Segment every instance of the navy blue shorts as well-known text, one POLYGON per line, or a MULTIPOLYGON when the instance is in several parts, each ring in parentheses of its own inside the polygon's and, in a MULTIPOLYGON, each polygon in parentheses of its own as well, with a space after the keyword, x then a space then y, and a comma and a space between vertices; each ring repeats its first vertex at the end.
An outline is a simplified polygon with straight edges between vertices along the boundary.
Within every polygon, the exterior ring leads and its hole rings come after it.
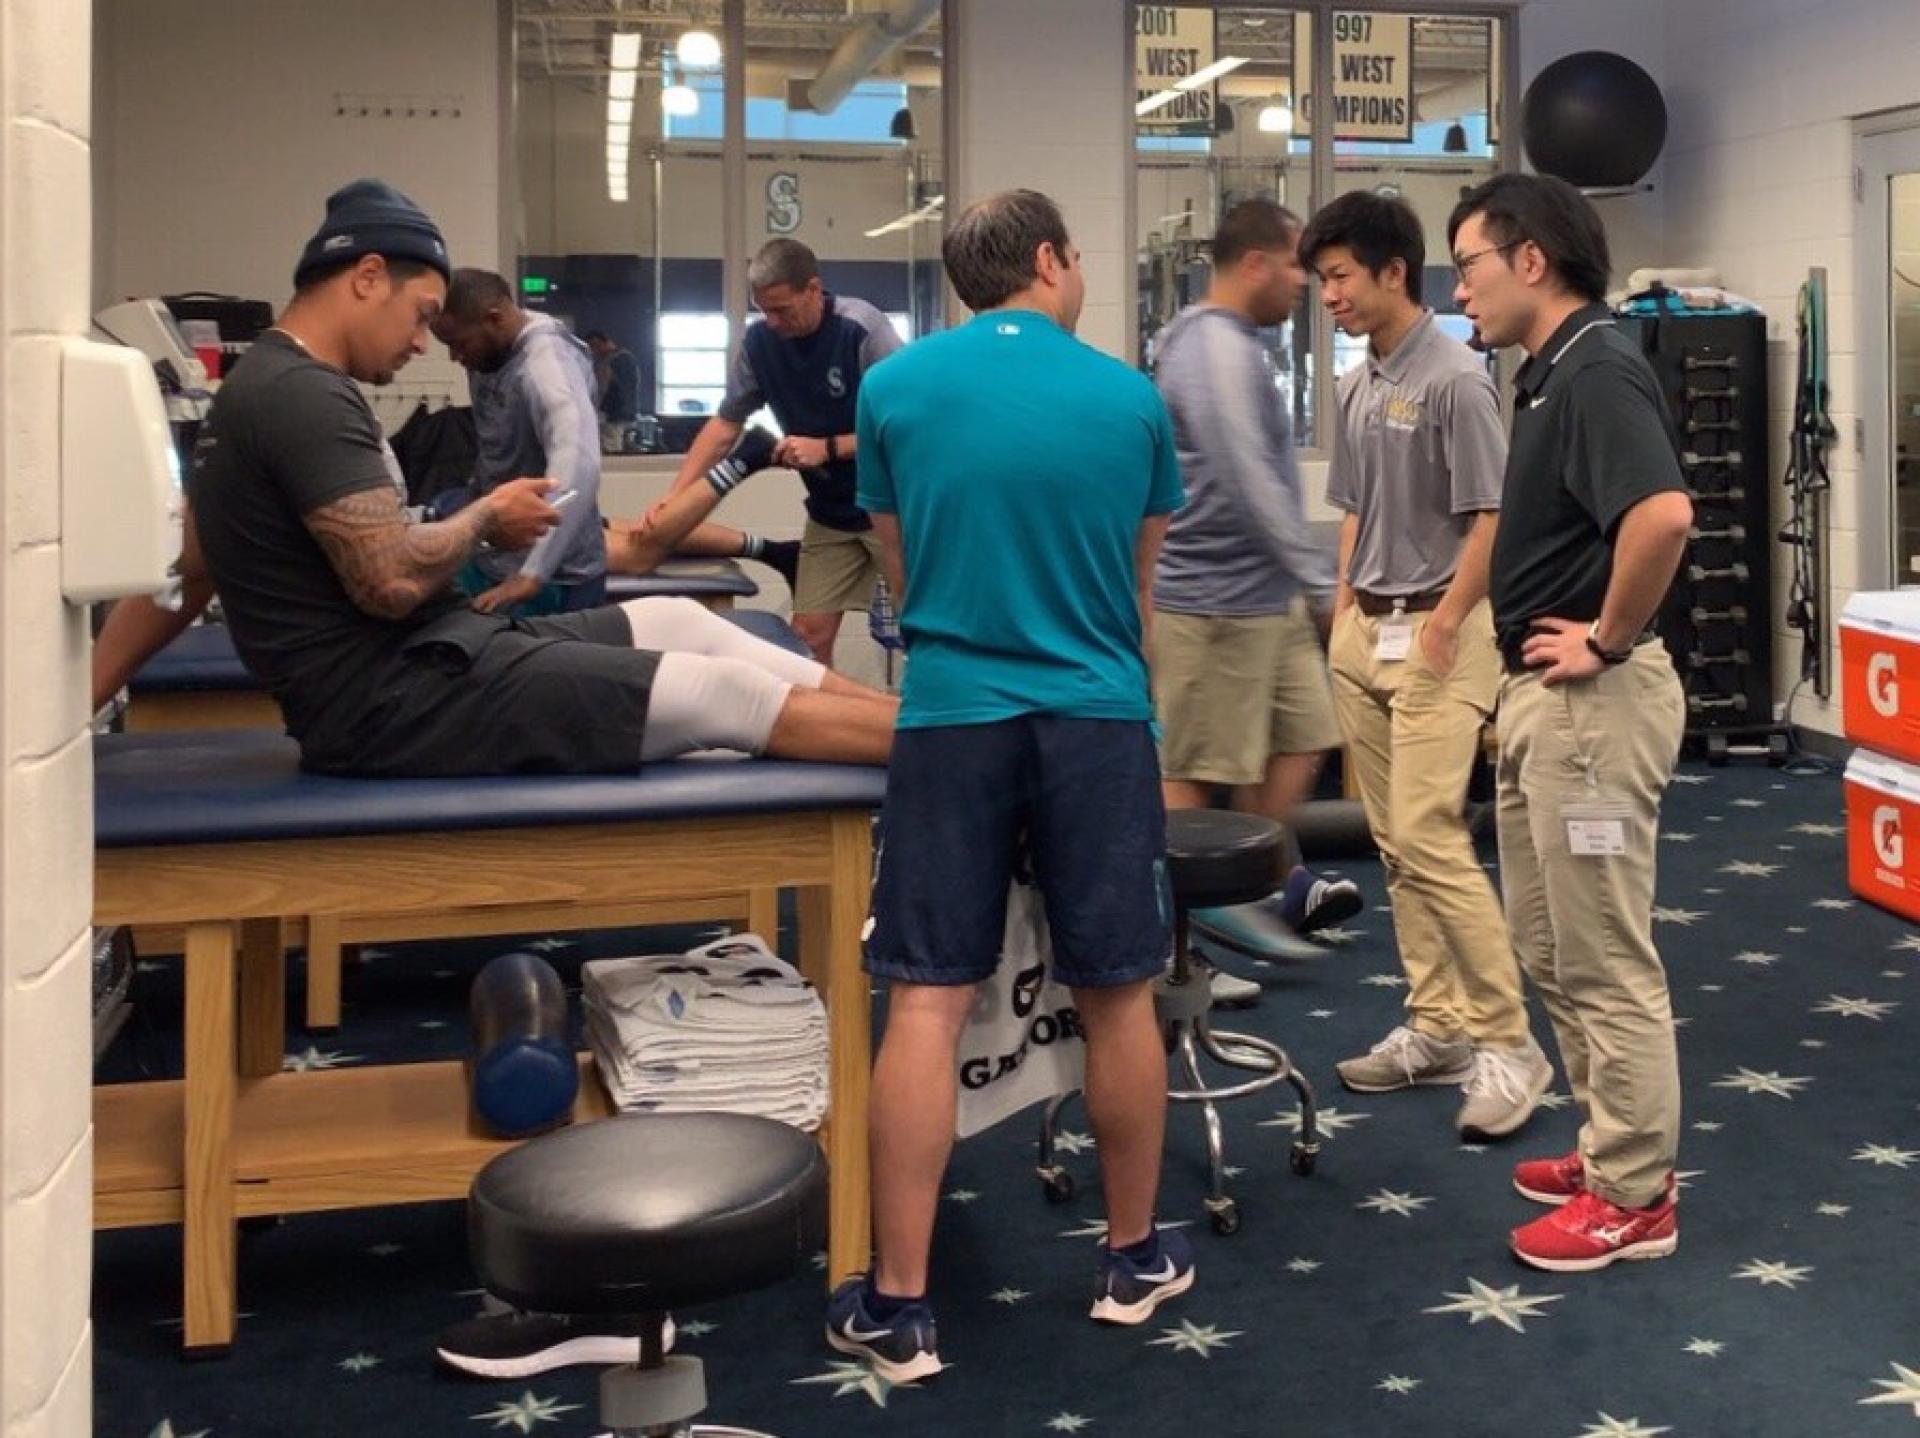
POLYGON ((1043 895, 1051 934, 1053 977, 1072 987, 1109 988, 1150 979, 1163 971, 1171 949, 1165 874, 1165 821, 1157 756, 1149 723, 1031 715, 991 724, 899 730, 895 738, 881 823, 866 968, 875 976, 929 985, 975 984, 994 973, 1003 944, 1008 889, 1017 863, 1027 863, 1043 895))

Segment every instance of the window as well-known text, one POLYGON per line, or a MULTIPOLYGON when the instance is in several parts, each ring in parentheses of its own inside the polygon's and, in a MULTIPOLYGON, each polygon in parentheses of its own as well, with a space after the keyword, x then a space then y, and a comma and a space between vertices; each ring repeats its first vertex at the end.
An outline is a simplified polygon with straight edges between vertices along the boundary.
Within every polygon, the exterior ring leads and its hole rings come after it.
POLYGON ((660 316, 657 362, 660 412, 669 415, 712 415, 724 396, 727 375, 728 327, 726 314, 710 312, 667 312, 660 316))
MULTIPOLYGON (((1425 223, 1427 259, 1423 298, 1454 333, 1465 327, 1454 311, 1444 224, 1461 191, 1502 168, 1500 100, 1508 20, 1494 14, 1421 14, 1297 3, 1291 8, 1250 5, 1138 5, 1135 37, 1139 322, 1142 363, 1150 363, 1154 336, 1183 307, 1203 297, 1211 276, 1205 245, 1222 212, 1244 197, 1265 196, 1305 217, 1327 197, 1367 187, 1404 196, 1425 223), (1315 31, 1325 23, 1334 78, 1331 126, 1316 123, 1315 31)), ((1365 342, 1348 339, 1324 319, 1314 284, 1289 322, 1268 334, 1268 347, 1302 447, 1319 445, 1317 417, 1331 401, 1333 380, 1363 357, 1365 342)))
POLYGON ((609 438, 615 443, 683 452, 724 395, 730 345, 752 312, 740 265, 775 236, 792 237, 815 251, 827 290, 868 301, 889 315, 904 335, 923 334, 944 324, 944 294, 938 257, 943 206, 942 43, 938 13, 864 75, 844 70, 843 41, 876 18, 843 0, 747 0, 737 33, 728 33, 714 0, 651 0, 645 5, 557 5, 554 0, 517 0, 516 130, 522 278, 545 282, 522 293, 526 305, 566 318, 578 334, 602 330, 639 360, 643 423, 609 438), (743 80, 745 157, 724 143, 729 77, 743 80), (724 204, 730 184, 744 203, 724 204))

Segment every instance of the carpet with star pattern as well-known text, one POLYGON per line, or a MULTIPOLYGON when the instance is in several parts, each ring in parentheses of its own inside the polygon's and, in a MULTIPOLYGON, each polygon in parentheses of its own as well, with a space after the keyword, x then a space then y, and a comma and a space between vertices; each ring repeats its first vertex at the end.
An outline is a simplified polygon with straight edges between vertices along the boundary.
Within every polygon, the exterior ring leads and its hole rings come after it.
MULTIPOLYGON (((1582 1276, 1523 1270, 1505 1252, 1506 1231, 1540 1212, 1508 1187, 1512 1159, 1568 1150, 1578 1122, 1562 1089, 1520 1137, 1493 1148, 1460 1143, 1447 1089, 1357 1098, 1337 1089, 1331 1067, 1395 1024, 1403 991, 1377 867, 1350 864, 1369 901, 1317 964, 1260 970, 1265 1000, 1233 1025, 1285 1041, 1321 1091, 1326 1144, 1314 1177, 1288 1173, 1293 1110, 1275 1093, 1227 1109, 1228 1154, 1245 1227, 1219 1238, 1203 1222, 1204 1158, 1196 1114, 1173 1115, 1162 1216, 1193 1227, 1199 1285, 1138 1330, 1099 1329, 1085 1317, 1100 1225, 1091 1138, 1071 1130, 1064 1143, 1081 1195, 1064 1208, 1046 1204, 1032 1172, 1033 1130, 1027 1115, 958 1147, 942 1209, 933 1285, 948 1371, 932 1382, 895 1388, 823 1346, 820 1274, 679 1316, 683 1347, 706 1360, 713 1419, 798 1438, 880 1435, 1326 1435, 1330 1438, 1872 1438, 1920 1431, 1920 932, 1846 894, 1839 776, 1688 765, 1668 796, 1655 931, 1671 972, 1685 1081, 1681 1245, 1675 1258, 1582 1276)), ((437 1372, 429 1355, 437 1330, 478 1310, 458 1203, 299 1217, 244 1233, 239 1254, 242 1320, 229 1358, 189 1366, 178 1359, 179 1246, 168 1229, 101 1233, 95 1255, 96 1432, 104 1438, 340 1438, 393 1434, 594 1435, 597 1373, 582 1368, 494 1384, 437 1372)), ((348 973, 344 1029, 328 1040, 291 1039, 288 1065, 303 1068, 460 1055, 466 984, 488 958, 527 940, 395 945, 348 973)), ((137 1016, 101 1065, 101 1078, 173 1077, 179 1058, 179 966, 149 959, 136 977, 137 1016)), ((687 930, 550 938, 543 947, 572 984, 585 957, 678 949, 701 936, 687 930)))

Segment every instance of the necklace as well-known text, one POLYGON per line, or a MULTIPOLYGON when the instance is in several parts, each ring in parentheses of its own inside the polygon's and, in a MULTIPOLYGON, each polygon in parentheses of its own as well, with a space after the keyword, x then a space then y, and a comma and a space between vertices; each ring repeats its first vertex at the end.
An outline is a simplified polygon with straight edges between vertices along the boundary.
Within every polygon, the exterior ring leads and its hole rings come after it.
POLYGON ((269 331, 281 334, 293 343, 304 353, 313 358, 309 345, 297 335, 282 325, 273 325, 268 327, 269 331))

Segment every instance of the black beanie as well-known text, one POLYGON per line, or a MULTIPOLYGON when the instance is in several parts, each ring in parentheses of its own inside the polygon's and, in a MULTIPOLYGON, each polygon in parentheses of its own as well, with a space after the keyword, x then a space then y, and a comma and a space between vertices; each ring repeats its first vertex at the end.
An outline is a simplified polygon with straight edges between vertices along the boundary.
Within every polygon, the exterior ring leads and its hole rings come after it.
POLYGON ((361 178, 341 188, 328 197, 325 220, 306 246, 293 276, 296 290, 316 272, 376 253, 390 259, 418 261, 438 271, 450 283, 451 272, 443 237, 429 216, 404 194, 381 181, 361 178))

